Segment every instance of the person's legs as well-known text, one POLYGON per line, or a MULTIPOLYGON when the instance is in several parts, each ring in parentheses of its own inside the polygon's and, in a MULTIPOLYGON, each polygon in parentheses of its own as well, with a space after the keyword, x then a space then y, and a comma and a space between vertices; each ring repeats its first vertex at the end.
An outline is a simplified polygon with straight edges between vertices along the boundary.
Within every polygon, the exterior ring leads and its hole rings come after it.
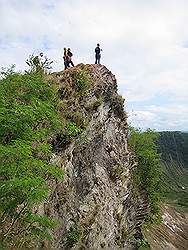
POLYGON ((95 64, 97 64, 97 55, 95 55, 95 64))
POLYGON ((99 54, 98 59, 98 64, 100 64, 100 60, 101 56, 99 54))
POLYGON ((100 55, 96 55, 95 59, 96 57, 95 64, 100 64, 100 58, 101 56, 100 55))
POLYGON ((67 68, 71 67, 70 66, 70 61, 65 62, 67 63, 67 68))
POLYGON ((70 63, 73 68, 74 66, 74 64, 71 59, 70 63))
POLYGON ((65 69, 67 69, 69 66, 70 68, 69 63, 66 59, 64 62, 65 69))

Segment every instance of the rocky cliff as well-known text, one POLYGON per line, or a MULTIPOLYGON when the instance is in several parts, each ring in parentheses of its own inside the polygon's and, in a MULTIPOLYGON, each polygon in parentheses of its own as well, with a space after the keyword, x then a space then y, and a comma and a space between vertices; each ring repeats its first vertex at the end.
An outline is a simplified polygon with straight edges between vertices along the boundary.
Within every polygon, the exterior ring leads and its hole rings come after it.
POLYGON ((135 243, 141 236, 141 232, 140 227, 144 221, 145 216, 148 212, 148 202, 146 194, 135 188, 133 178, 137 164, 135 156, 128 146, 128 134, 127 119, 123 104, 124 100, 117 93, 117 83, 114 75, 105 67, 101 65, 78 65, 78 66, 58 73, 54 73, 50 76, 56 84, 59 90, 59 101, 58 108, 63 121, 69 121, 68 126, 71 126, 71 132, 60 135, 53 139, 54 153, 51 162, 57 165, 64 170, 64 179, 62 182, 50 183, 52 191, 48 201, 44 205, 44 213, 58 221, 58 226, 52 233, 54 238, 53 242, 49 247, 64 249, 116 249, 120 248, 127 249, 134 249, 135 243))

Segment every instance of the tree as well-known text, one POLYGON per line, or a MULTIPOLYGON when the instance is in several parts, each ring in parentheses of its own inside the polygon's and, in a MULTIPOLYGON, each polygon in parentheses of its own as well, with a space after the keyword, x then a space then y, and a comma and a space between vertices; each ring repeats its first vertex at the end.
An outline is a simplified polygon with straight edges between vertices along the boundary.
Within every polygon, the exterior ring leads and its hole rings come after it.
POLYGON ((148 194, 150 210, 150 214, 147 219, 147 221, 152 223, 160 221, 160 208, 159 204, 160 200, 160 175, 161 171, 160 166, 160 156, 157 150, 157 144, 156 142, 158 137, 158 133, 150 129, 143 131, 131 127, 130 130, 129 143, 136 154, 138 162, 138 167, 135 174, 135 179, 136 183, 140 189, 144 189, 148 194))

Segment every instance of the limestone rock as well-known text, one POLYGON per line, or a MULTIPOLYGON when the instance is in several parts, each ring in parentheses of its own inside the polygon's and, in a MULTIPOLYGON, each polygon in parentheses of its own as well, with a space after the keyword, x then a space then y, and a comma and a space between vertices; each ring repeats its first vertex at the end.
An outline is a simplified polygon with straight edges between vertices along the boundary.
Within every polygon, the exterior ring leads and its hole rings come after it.
POLYGON ((128 133, 127 118, 123 104, 124 100, 117 93, 117 85, 115 77, 105 66, 99 65, 82 65, 57 73, 55 73, 51 76, 56 83, 59 89, 60 100, 59 104, 62 115, 68 119, 72 120, 82 128, 82 132, 67 143, 60 134, 55 140, 54 143, 55 152, 51 161, 56 164, 64 170, 65 176, 63 181, 51 184, 52 191, 48 201, 44 205, 45 214, 58 221, 58 226, 52 233, 54 237, 51 247, 59 249, 134 249, 134 245, 131 239, 133 235, 139 235, 141 226, 148 211, 148 203, 146 193, 138 193, 134 186, 133 177, 134 172, 137 166, 135 155, 128 147, 128 133))

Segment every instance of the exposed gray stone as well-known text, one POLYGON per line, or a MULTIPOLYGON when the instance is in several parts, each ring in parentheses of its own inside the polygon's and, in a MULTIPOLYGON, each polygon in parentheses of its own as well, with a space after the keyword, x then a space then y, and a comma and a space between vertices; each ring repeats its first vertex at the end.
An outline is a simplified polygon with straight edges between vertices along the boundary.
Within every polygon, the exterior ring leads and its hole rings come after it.
MULTIPOLYGON (((89 72, 92 83, 86 94, 77 102, 80 110, 86 117, 90 117, 89 122, 84 132, 67 145, 61 148, 53 155, 52 162, 57 164, 64 170, 65 174, 64 181, 51 184, 52 190, 49 200, 45 205, 46 214, 55 219, 59 222, 59 226, 53 231, 54 239, 51 247, 59 249, 133 249, 134 245, 131 242, 130 237, 138 231, 140 226, 144 221, 144 215, 141 219, 137 216, 144 213, 138 210, 145 205, 144 214, 147 211, 147 198, 144 193, 135 195, 133 180, 134 171, 137 165, 135 156, 128 147, 128 134, 126 116, 121 98, 117 95, 117 84, 114 75, 102 65, 81 65, 74 68, 58 74, 61 76, 56 79, 59 83, 61 92, 65 91, 67 85, 73 86, 73 79, 72 75, 76 70, 85 69, 89 72), (102 103, 94 110, 87 111, 86 107, 100 98, 102 98, 102 103), (79 233, 79 237, 74 242, 70 242, 70 233, 73 227, 79 233)), ((62 94, 65 101, 71 95, 71 90, 68 95, 62 94)), ((69 102, 71 109, 74 109, 74 105, 69 102)))

